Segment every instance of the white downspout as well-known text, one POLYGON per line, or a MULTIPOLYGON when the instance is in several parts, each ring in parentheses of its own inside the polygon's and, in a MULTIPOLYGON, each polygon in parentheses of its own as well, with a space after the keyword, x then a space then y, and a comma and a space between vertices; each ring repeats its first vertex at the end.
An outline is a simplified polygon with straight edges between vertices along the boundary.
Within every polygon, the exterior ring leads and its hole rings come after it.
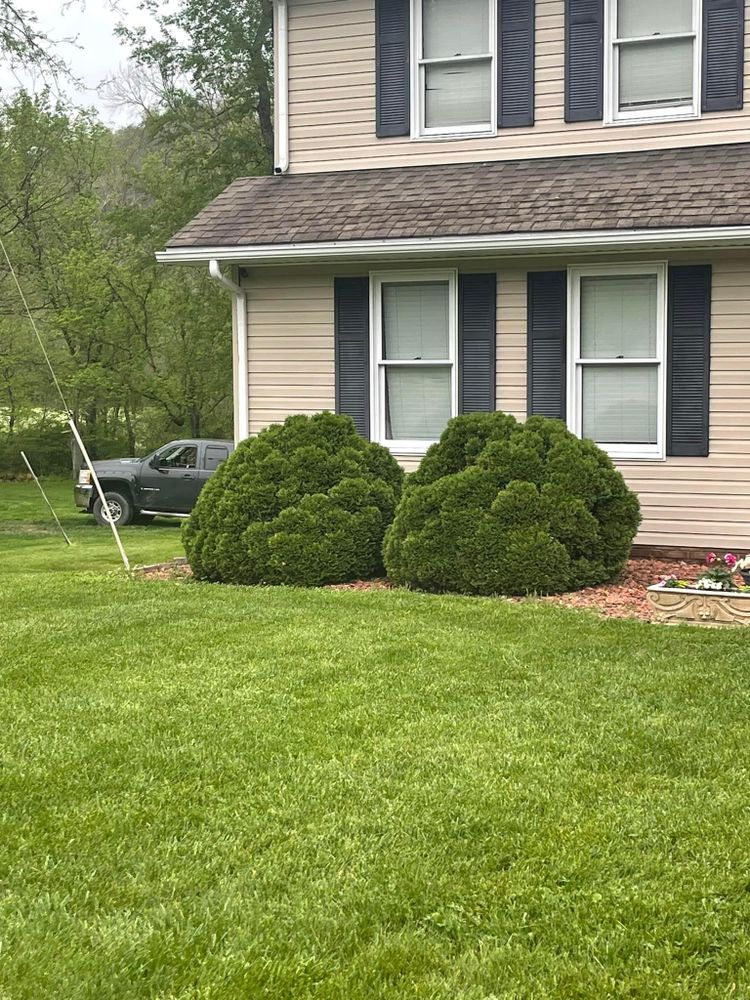
POLYGON ((275 174, 285 174, 289 168, 289 79, 288 56, 288 0, 274 0, 274 58, 275 80, 276 136, 275 174))
POLYGON ((236 333, 236 350, 237 372, 236 384, 238 397, 237 404, 237 418, 235 430, 235 444, 249 437, 249 400, 248 355, 247 293, 245 289, 222 272, 218 260, 213 259, 209 261, 209 275, 233 295, 234 315, 234 326, 236 333))

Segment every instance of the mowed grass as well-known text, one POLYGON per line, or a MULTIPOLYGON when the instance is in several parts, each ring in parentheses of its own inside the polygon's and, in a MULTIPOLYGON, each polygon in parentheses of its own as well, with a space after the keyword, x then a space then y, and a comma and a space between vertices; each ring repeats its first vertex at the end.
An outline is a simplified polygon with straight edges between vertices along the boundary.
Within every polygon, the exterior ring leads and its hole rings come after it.
MULTIPOLYGON (((60 479, 42 480, 44 490, 73 545, 68 547, 34 482, 10 483, 0 481, 0 575, 32 572, 69 572, 86 569, 103 571, 123 566, 110 529, 99 526, 91 516, 78 511, 74 504, 72 481, 60 479)), ((149 526, 132 525, 121 529, 121 538, 132 565, 166 561, 184 553, 180 539, 180 520, 159 517, 149 526)))
MULTIPOLYGON (((606 621, 551 606, 385 592, 362 593, 130 582, 117 570, 107 533, 76 521, 76 556, 56 556, 52 573, 43 567, 60 541, 28 530, 36 520, 27 512, 16 535, 8 527, 15 488, 6 487, 0 510, 0 997, 4 1000, 371 1000, 375 998, 442 1000, 747 997, 750 986, 750 786, 750 710, 745 634, 606 621)), ((152 527, 125 532, 148 561, 179 544, 174 529, 152 527)))

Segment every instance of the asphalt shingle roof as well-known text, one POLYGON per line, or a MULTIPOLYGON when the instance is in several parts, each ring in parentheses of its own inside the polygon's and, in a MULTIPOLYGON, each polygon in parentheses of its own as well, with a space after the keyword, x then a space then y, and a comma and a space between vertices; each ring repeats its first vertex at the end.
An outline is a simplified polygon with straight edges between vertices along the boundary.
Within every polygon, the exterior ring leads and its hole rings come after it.
POLYGON ((467 164, 312 173, 238 179, 170 240, 168 247, 223 247, 384 239, 623 229, 638 229, 750 225, 750 143, 677 149, 467 164))

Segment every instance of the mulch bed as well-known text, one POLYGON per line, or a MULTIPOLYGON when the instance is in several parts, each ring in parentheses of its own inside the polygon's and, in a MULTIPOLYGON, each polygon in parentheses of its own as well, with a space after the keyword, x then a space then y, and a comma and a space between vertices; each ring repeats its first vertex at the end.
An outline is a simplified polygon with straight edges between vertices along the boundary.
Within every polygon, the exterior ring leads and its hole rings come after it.
POLYGON ((618 618, 636 618, 647 621, 654 621, 654 616, 647 598, 646 588, 661 581, 664 577, 673 574, 681 579, 695 579, 706 566, 692 563, 650 559, 630 559, 620 579, 611 584, 589 588, 576 592, 547 598, 543 600, 571 607, 593 610, 607 617, 618 618))
MULTIPOLYGON (((611 584, 586 589, 573 593, 542 598, 547 602, 575 608, 591 610, 609 618, 632 618, 653 622, 654 617, 646 595, 646 588, 670 574, 687 579, 695 579, 704 567, 698 564, 654 559, 631 559, 620 579, 611 584)), ((140 568, 137 575, 150 579, 169 580, 190 580, 191 572, 184 560, 177 560, 172 563, 140 568)), ((332 586, 328 589, 340 591, 369 591, 394 589, 387 579, 379 579, 332 586)))

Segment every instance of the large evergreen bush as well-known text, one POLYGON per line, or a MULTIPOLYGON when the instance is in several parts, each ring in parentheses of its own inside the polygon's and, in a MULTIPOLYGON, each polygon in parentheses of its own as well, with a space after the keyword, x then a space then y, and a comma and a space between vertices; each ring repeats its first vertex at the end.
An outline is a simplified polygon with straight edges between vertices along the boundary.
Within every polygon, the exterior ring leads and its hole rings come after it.
POLYGON ((465 415, 450 422, 439 443, 431 447, 405 491, 385 540, 385 566, 393 582, 429 590, 491 595, 550 594, 610 581, 622 571, 640 521, 639 503, 607 455, 592 442, 579 440, 560 422, 532 416, 524 425, 503 413, 465 415))
POLYGON ((196 578, 229 583, 321 585, 368 578, 382 572, 382 542, 401 492, 404 472, 386 449, 362 440, 349 417, 324 413, 310 417, 297 415, 240 444, 234 454, 217 470, 200 495, 197 505, 183 532, 188 560, 196 578))

